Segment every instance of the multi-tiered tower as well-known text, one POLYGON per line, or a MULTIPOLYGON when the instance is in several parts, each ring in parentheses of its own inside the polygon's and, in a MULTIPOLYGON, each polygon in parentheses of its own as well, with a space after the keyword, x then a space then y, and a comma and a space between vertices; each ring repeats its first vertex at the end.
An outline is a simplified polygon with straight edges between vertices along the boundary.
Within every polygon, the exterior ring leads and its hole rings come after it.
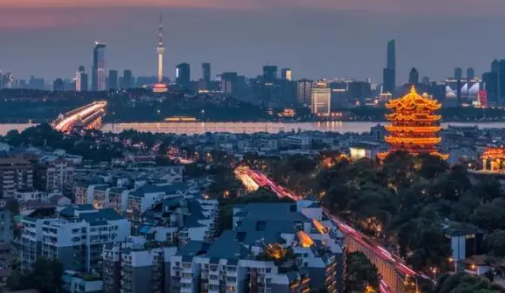
POLYGON ((391 135, 385 137, 385 141, 390 145, 390 151, 378 154, 379 159, 384 159, 391 153, 397 151, 406 151, 414 155, 423 154, 429 154, 438 156, 443 159, 447 159, 448 155, 442 154, 437 151, 437 145, 441 142, 441 138, 437 135, 441 128, 439 122, 442 116, 434 114, 435 111, 441 108, 441 104, 434 100, 426 96, 422 96, 418 94, 413 86, 408 94, 401 98, 389 101, 385 106, 394 112, 391 114, 386 114, 386 119, 393 123, 385 127, 391 135))

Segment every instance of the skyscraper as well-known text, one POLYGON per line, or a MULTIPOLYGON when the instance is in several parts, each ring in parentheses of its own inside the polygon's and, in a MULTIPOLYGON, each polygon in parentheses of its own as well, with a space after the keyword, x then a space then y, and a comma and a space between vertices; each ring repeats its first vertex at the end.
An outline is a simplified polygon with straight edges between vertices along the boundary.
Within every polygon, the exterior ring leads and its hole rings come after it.
POLYGON ((191 81, 190 74, 190 65, 187 63, 182 63, 176 66, 176 84, 180 87, 184 89, 189 89, 191 81))
POLYGON ((105 50, 106 46, 104 43, 96 42, 95 41, 95 45, 93 53, 92 84, 92 91, 105 91, 106 87, 105 50))
POLYGON ((457 80, 461 80, 462 78, 462 69, 459 67, 458 67, 454 69, 454 78, 457 80))
POLYGON ((236 72, 226 72, 221 74, 221 91, 224 93, 229 94, 233 94, 237 91, 236 87, 238 75, 236 72))
POLYGON ((127 69, 123 71, 123 81, 122 88, 125 89, 129 89, 134 87, 134 84, 132 71, 127 69))
POLYGON ((108 81, 108 89, 118 89, 118 71, 116 70, 109 70, 109 73, 107 81, 108 81))
POLYGON ((416 68, 414 68, 416 67, 412 68, 409 74, 409 83, 413 85, 415 85, 419 83, 419 74, 416 68))
POLYGON ((207 88, 209 87, 209 85, 211 78, 211 64, 209 63, 202 63, 202 73, 203 79, 207 88))
MULTIPOLYGON (((76 71, 75 84, 75 89, 77 92, 84 91, 83 86, 83 76, 85 69, 83 65, 79 66, 77 73, 76 71)), ((87 91, 87 87, 86 85, 86 89, 87 91)), ((86 81, 87 83, 87 80, 86 81)))
POLYGON ((311 93, 313 81, 306 79, 301 79, 303 80, 298 80, 297 85, 297 103, 300 105, 309 105, 311 102, 311 93))
POLYGON ((387 46, 387 68, 391 69, 395 71, 396 71, 396 49, 395 40, 389 40, 387 46))
POLYGON ((159 23, 158 44, 157 48, 158 58, 158 83, 162 83, 163 81, 163 55, 165 51, 164 45, 163 42, 163 28, 162 23, 163 19, 161 14, 160 16, 159 23))
POLYGON ((383 92, 388 92, 392 93, 396 87, 396 53, 395 40, 390 40, 387 44, 387 62, 386 67, 383 71, 383 92))
POLYGON ((327 115, 330 113, 331 105, 331 89, 328 87, 326 82, 317 82, 315 86, 311 89, 311 110, 312 114, 317 115, 327 115))
POLYGON ((277 66, 267 65, 265 66, 263 66, 263 78, 264 82, 271 83, 273 83, 277 78, 277 66))
POLYGON ((64 91, 64 81, 60 78, 58 78, 54 80, 53 85, 53 91, 64 91))
POLYGON ((470 67, 471 68, 467 68, 466 76, 468 81, 473 80, 475 77, 475 73, 474 69, 470 67))
POLYGON ((281 79, 284 80, 292 81, 292 70, 288 68, 283 68, 281 71, 281 79))

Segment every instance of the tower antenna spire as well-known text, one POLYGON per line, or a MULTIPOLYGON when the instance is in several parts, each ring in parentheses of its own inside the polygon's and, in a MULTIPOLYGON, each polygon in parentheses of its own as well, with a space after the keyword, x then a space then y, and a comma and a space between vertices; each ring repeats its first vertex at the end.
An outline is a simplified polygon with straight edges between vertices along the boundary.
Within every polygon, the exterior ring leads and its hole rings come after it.
POLYGON ((163 79, 163 55, 165 51, 164 45, 163 42, 163 27, 162 23, 163 21, 163 17, 160 13, 159 22, 159 36, 158 34, 159 39, 157 48, 158 58, 158 83, 162 83, 163 79))
POLYGON ((159 45, 160 47, 163 46, 163 17, 160 13, 159 20, 159 45))

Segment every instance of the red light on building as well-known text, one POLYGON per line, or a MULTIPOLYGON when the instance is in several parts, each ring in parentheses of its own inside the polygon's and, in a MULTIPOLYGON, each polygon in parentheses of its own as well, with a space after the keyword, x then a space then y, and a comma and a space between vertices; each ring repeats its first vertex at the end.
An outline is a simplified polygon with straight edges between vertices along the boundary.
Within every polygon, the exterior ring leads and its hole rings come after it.
POLYGON ((488 106, 487 92, 483 89, 481 89, 478 94, 478 99, 480 106, 480 107, 485 108, 489 107, 488 106))

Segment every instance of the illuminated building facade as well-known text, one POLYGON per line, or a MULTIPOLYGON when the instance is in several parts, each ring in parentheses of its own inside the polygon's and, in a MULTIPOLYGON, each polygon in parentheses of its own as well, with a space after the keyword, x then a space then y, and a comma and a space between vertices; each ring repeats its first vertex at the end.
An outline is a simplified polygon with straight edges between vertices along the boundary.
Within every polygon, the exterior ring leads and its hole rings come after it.
POLYGON ((92 83, 92 90, 97 91, 106 91, 106 80, 105 57, 105 52, 106 46, 104 43, 96 42, 95 41, 95 45, 93 53, 93 60, 92 83))
POLYGON ((292 70, 288 68, 283 68, 281 71, 281 79, 284 80, 292 81, 292 70))
POLYGON ((493 172, 500 173, 505 171, 505 147, 501 146, 502 147, 488 147, 484 152, 481 157, 483 166, 483 171, 493 172))
POLYGON ((440 115, 435 115, 434 112, 441 108, 441 104, 434 100, 425 96, 421 96, 416 92, 415 87, 411 87, 410 93, 399 99, 392 100, 386 104, 387 108, 394 112, 391 114, 387 114, 385 118, 393 123, 385 127, 389 134, 384 140, 390 145, 390 151, 378 154, 379 159, 384 159, 391 153, 397 151, 406 151, 414 155, 423 154, 429 154, 438 156, 446 160, 448 156, 437 151, 437 145, 441 142, 441 138, 436 134, 442 129, 439 125, 440 115))
POLYGON ((331 89, 327 87, 327 82, 319 82, 311 89, 311 108, 312 114, 317 115, 325 115, 323 114, 329 115, 331 110, 331 89))

